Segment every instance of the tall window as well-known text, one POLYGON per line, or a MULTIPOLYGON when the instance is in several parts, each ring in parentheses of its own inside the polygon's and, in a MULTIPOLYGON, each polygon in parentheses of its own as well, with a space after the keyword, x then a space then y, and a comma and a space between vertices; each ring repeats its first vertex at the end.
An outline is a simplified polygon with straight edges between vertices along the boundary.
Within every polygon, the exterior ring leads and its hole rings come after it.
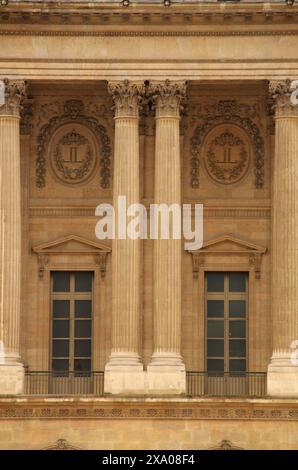
POLYGON ((51 273, 51 299, 52 321, 51 355, 52 371, 59 373, 71 371, 86 373, 91 371, 92 331, 92 306, 93 276, 93 272, 76 272, 56 271, 51 273))
POLYGON ((208 372, 232 372, 230 373, 245 372, 247 369, 247 330, 248 284, 248 275, 244 272, 208 272, 205 279, 206 319, 206 364, 208 372))

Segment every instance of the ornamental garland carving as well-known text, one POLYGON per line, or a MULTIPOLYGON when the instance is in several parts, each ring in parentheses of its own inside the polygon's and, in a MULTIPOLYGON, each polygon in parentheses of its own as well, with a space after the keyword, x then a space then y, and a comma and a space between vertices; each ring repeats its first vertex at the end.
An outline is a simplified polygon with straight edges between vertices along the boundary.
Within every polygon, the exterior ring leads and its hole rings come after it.
MULTIPOLYGON (((238 126, 243 130, 250 140, 252 146, 254 157, 254 163, 255 185, 257 189, 263 188, 264 184, 264 159, 265 149, 264 140, 261 134, 259 127, 255 122, 257 115, 256 107, 244 104, 240 104, 233 100, 220 100, 217 104, 200 107, 197 113, 193 118, 200 121, 200 125, 196 127, 190 142, 191 146, 191 159, 190 163, 191 169, 190 179, 192 188, 198 188, 200 184, 200 167, 202 160, 202 148, 206 137, 215 126, 224 125, 229 126, 230 123, 238 126)), ((239 181, 236 178, 233 182, 239 181)), ((241 159, 245 159, 243 154, 241 159)))
MULTIPOLYGON (((79 100, 67 100, 64 105, 62 114, 51 117, 48 122, 41 127, 37 140, 36 177, 36 187, 43 188, 46 184, 46 155, 48 146, 53 136, 60 127, 67 124, 73 124, 85 126, 94 136, 98 141, 101 150, 100 161, 100 186, 105 189, 110 187, 111 175, 111 148, 110 139, 104 126, 94 116, 85 116, 85 108, 83 102, 79 100)), ((85 141, 85 154, 83 160, 83 168, 74 168, 74 165, 70 166, 65 166, 62 162, 61 153, 61 147, 57 146, 55 155, 56 163, 56 167, 63 180, 74 181, 82 180, 88 172, 88 168, 92 166, 91 146, 85 141)), ((74 161, 76 156, 73 156, 74 161)))
POLYGON ((249 166, 250 158, 249 145, 241 135, 241 131, 235 126, 227 128, 222 126, 218 126, 208 135, 204 144, 203 156, 207 172, 212 179, 218 183, 227 184, 237 183, 246 173, 249 166))
POLYGON ((91 174, 95 165, 95 154, 94 147, 87 136, 80 134, 77 130, 73 129, 69 131, 63 127, 64 132, 56 140, 53 151, 50 156, 53 171, 58 178, 64 182, 73 183, 81 182, 87 179, 91 174))

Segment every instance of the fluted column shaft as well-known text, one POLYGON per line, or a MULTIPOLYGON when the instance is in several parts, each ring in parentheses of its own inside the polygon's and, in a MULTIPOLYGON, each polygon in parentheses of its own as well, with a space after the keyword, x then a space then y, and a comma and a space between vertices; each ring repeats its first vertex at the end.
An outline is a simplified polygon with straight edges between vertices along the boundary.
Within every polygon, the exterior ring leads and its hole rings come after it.
POLYGON ((18 362, 19 358, 20 295, 21 287, 21 207, 20 154, 19 105, 25 91, 25 86, 24 82, 4 80, 5 102, 0 108, 0 162, 1 184, 0 188, 1 194, 1 221, 0 234, 1 258, 0 267, 1 271, 0 286, 0 352, 5 363, 13 363, 18 362))
MULTIPOLYGON (((181 240, 173 238, 172 226, 173 218, 170 227, 170 239, 160 239, 160 232, 154 243, 154 351, 151 364, 175 364, 182 363, 181 353, 181 263, 182 249, 181 240)), ((181 177, 179 125, 181 101, 185 94, 185 83, 171 83, 167 81, 164 83, 152 84, 153 94, 156 110, 156 134, 155 157, 155 183, 154 200, 155 204, 165 204, 169 205, 176 204, 181 206, 181 177)))
MULTIPOLYGON (((140 318, 140 239, 121 239, 121 234, 116 231, 116 235, 112 245, 112 278, 113 288, 112 311, 112 350, 109 363, 131 365, 140 363, 139 352, 140 318)), ((125 196, 127 208, 130 204, 139 203, 139 103, 142 86, 126 81, 122 83, 109 83, 109 90, 114 100, 115 108, 115 138, 114 161, 113 202, 117 222, 118 218, 118 196, 125 196)))
POLYGON ((293 356, 293 342, 298 339, 298 107, 292 105, 290 99, 291 94, 290 80, 280 82, 270 82, 270 89, 275 100, 275 120, 276 126, 272 205, 273 213, 272 240, 272 311, 273 333, 273 352, 269 369, 269 393, 285 395, 298 394, 298 362, 293 356), (283 374, 276 385, 272 386, 272 371, 280 370, 283 374), (289 366, 295 375, 285 376, 285 371, 290 371, 289 366))
POLYGON ((275 115, 276 131, 273 188, 273 236, 272 240, 273 284, 273 346, 275 351, 289 351, 291 342, 298 339, 298 108, 291 105, 290 100, 290 91, 285 90, 282 94, 276 94, 276 110, 275 115))

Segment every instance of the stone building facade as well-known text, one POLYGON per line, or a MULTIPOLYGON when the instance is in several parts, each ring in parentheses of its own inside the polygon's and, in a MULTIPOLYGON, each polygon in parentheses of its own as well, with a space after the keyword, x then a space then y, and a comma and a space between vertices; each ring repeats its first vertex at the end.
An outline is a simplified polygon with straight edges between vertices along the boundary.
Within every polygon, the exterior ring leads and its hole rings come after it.
POLYGON ((85 449, 234 449, 297 449, 298 389, 298 249, 298 108, 292 99, 297 77, 298 6, 279 2, 173 2, 168 7, 161 1, 107 2, 70 2, 12 1, 0 7, 0 187, 1 191, 0 256, 0 449, 80 448, 85 449), (95 232, 98 204, 117 204, 118 196, 126 196, 127 204, 204 204, 204 245, 199 250, 185 250, 183 240, 97 239, 95 232))

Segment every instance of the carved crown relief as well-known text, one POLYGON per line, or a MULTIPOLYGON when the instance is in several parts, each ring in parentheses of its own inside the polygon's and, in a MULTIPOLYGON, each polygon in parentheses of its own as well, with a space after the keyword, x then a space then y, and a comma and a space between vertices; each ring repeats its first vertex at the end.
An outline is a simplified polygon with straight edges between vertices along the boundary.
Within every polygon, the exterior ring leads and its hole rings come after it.
POLYGON ((73 99, 65 102, 62 111, 61 106, 57 101, 48 106, 43 105, 42 114, 48 118, 47 122, 41 126, 37 139, 36 180, 36 187, 43 188, 46 184, 46 173, 48 163, 50 163, 51 168, 57 178, 65 183, 76 183, 83 182, 91 176, 98 158, 98 146, 100 150, 99 156, 100 168, 100 186, 105 189, 110 187, 111 177, 111 143, 105 126, 101 124, 101 119, 87 114, 83 101, 73 99))
POLYGON ((63 182, 70 183, 80 183, 89 178, 92 174, 96 164, 96 158, 97 150, 93 135, 88 129, 83 126, 78 125, 68 124, 59 129, 54 135, 49 145, 49 157, 52 170, 56 177, 63 182))
POLYGON ((236 126, 231 126, 221 125, 215 127, 206 137, 202 149, 202 154, 206 170, 210 177, 215 181, 219 183, 226 184, 236 183, 245 176, 250 164, 250 147, 249 142, 244 132, 236 126))
POLYGON ((265 150, 264 140, 261 134, 257 106, 239 103, 235 100, 219 100, 217 103, 209 105, 199 105, 190 110, 190 115, 192 115, 192 120, 197 124, 190 142, 191 148, 191 187, 195 189, 200 186, 200 171, 203 159, 208 174, 213 180, 225 184, 230 184, 239 181, 244 175, 248 169, 250 158, 250 152, 253 156, 255 182, 255 186, 258 190, 264 186, 264 166, 265 162, 264 158, 265 150), (210 133, 215 131, 220 126, 227 130, 228 134, 225 137, 215 136, 220 138, 211 144, 209 137, 210 133), (205 144, 206 138, 210 149, 210 153, 207 157, 203 155, 204 149, 209 154, 205 144), (226 147, 222 157, 218 157, 220 147, 226 147), (236 158, 235 163, 231 163, 231 156, 233 152, 233 158, 236 158), (234 144, 228 145, 228 141, 234 144), (220 141, 225 143, 220 145, 220 141))

